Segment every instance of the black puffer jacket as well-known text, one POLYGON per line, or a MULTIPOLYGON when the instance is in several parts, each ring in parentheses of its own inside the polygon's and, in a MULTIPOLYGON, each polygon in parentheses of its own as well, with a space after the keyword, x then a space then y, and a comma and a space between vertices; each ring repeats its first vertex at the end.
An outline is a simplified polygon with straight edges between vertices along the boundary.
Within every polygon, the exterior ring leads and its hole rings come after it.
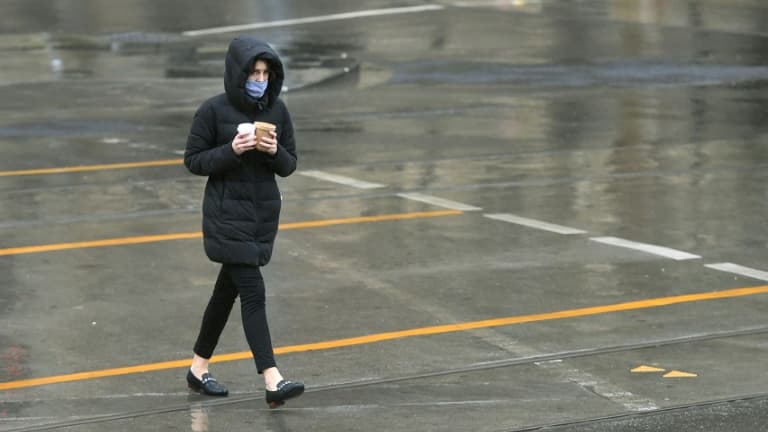
POLYGON ((279 97, 284 79, 283 66, 276 52, 266 43, 250 37, 238 37, 231 42, 226 57, 225 92, 204 102, 196 112, 187 141, 184 159, 186 166, 192 173, 208 177, 203 204, 203 230, 205 251, 210 259, 219 263, 266 265, 270 260, 277 231, 281 206, 281 197, 274 174, 284 177, 294 172, 297 162, 293 128, 289 113, 279 97), (274 156, 254 150, 237 156, 230 145, 237 132, 237 124, 263 120, 277 125, 278 150, 274 156), (255 100, 245 93, 244 84, 257 58, 265 60, 269 65, 269 85, 262 98, 255 100))

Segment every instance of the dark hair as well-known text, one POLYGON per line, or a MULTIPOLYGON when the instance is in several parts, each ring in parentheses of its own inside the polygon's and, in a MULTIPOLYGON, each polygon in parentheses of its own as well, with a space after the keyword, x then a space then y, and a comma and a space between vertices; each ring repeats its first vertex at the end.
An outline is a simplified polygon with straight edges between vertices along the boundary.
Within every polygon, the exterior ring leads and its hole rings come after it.
POLYGON ((269 58, 265 57, 257 57, 259 56, 255 57, 248 63, 246 71, 246 72, 249 76, 254 70, 256 62, 260 60, 266 63, 268 72, 273 70, 274 66, 272 61, 269 58))

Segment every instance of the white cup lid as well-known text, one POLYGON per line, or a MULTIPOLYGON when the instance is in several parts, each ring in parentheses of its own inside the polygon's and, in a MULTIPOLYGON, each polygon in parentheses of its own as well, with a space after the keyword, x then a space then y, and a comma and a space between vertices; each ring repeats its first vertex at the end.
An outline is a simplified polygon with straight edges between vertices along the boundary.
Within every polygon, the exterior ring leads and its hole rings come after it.
POLYGON ((251 123, 242 123, 238 125, 237 130, 239 134, 249 133, 253 133, 254 131, 254 125, 251 123))

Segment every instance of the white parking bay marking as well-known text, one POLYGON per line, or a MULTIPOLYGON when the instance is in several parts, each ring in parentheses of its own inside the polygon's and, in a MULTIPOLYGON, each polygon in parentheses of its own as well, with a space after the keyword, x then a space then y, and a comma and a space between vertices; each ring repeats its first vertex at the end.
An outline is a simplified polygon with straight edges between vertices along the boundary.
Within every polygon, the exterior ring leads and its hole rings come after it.
POLYGON ((315 170, 309 170, 305 171, 298 171, 297 174, 318 179, 361 189, 373 189, 387 187, 384 184, 374 183, 363 181, 348 177, 315 170))
POLYGON ((677 250, 661 246, 637 242, 614 237, 594 237, 589 240, 614 246, 622 247, 640 251, 677 260, 688 260, 701 258, 700 256, 677 250))
POLYGON ((440 5, 420 5, 422 6, 387 8, 383 9, 375 9, 352 12, 332 14, 301 18, 280 20, 239 25, 228 26, 186 31, 182 33, 185 36, 196 36, 234 32, 238 32, 250 30, 306 24, 379 16, 442 10, 444 7, 440 5))
POLYGON ((482 208, 458 202, 419 193, 398 193, 397 196, 408 199, 446 208, 462 211, 477 211, 482 210, 482 208))
POLYGON ((740 275, 764 281, 768 281, 768 272, 759 270, 744 266, 739 265, 732 263, 727 262, 723 263, 706 264, 705 267, 726 272, 740 275))
POLYGON ((586 233, 586 231, 564 226, 549 223, 533 219, 526 218, 510 214, 485 214, 484 216, 491 219, 512 223, 528 227, 566 235, 581 234, 586 233))

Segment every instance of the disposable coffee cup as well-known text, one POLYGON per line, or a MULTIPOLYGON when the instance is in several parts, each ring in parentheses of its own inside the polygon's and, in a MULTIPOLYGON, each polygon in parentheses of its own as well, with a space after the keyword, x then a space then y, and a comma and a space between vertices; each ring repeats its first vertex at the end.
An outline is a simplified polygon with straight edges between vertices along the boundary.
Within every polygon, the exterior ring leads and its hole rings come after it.
POLYGON ((264 122, 254 122, 253 125, 255 129, 255 132, 257 139, 261 139, 263 137, 271 137, 269 132, 274 132, 276 129, 276 125, 270 123, 264 122))
POLYGON ((254 124, 250 123, 240 123, 237 128, 237 132, 241 135, 245 134, 250 135, 254 133, 255 129, 255 128, 254 124))

